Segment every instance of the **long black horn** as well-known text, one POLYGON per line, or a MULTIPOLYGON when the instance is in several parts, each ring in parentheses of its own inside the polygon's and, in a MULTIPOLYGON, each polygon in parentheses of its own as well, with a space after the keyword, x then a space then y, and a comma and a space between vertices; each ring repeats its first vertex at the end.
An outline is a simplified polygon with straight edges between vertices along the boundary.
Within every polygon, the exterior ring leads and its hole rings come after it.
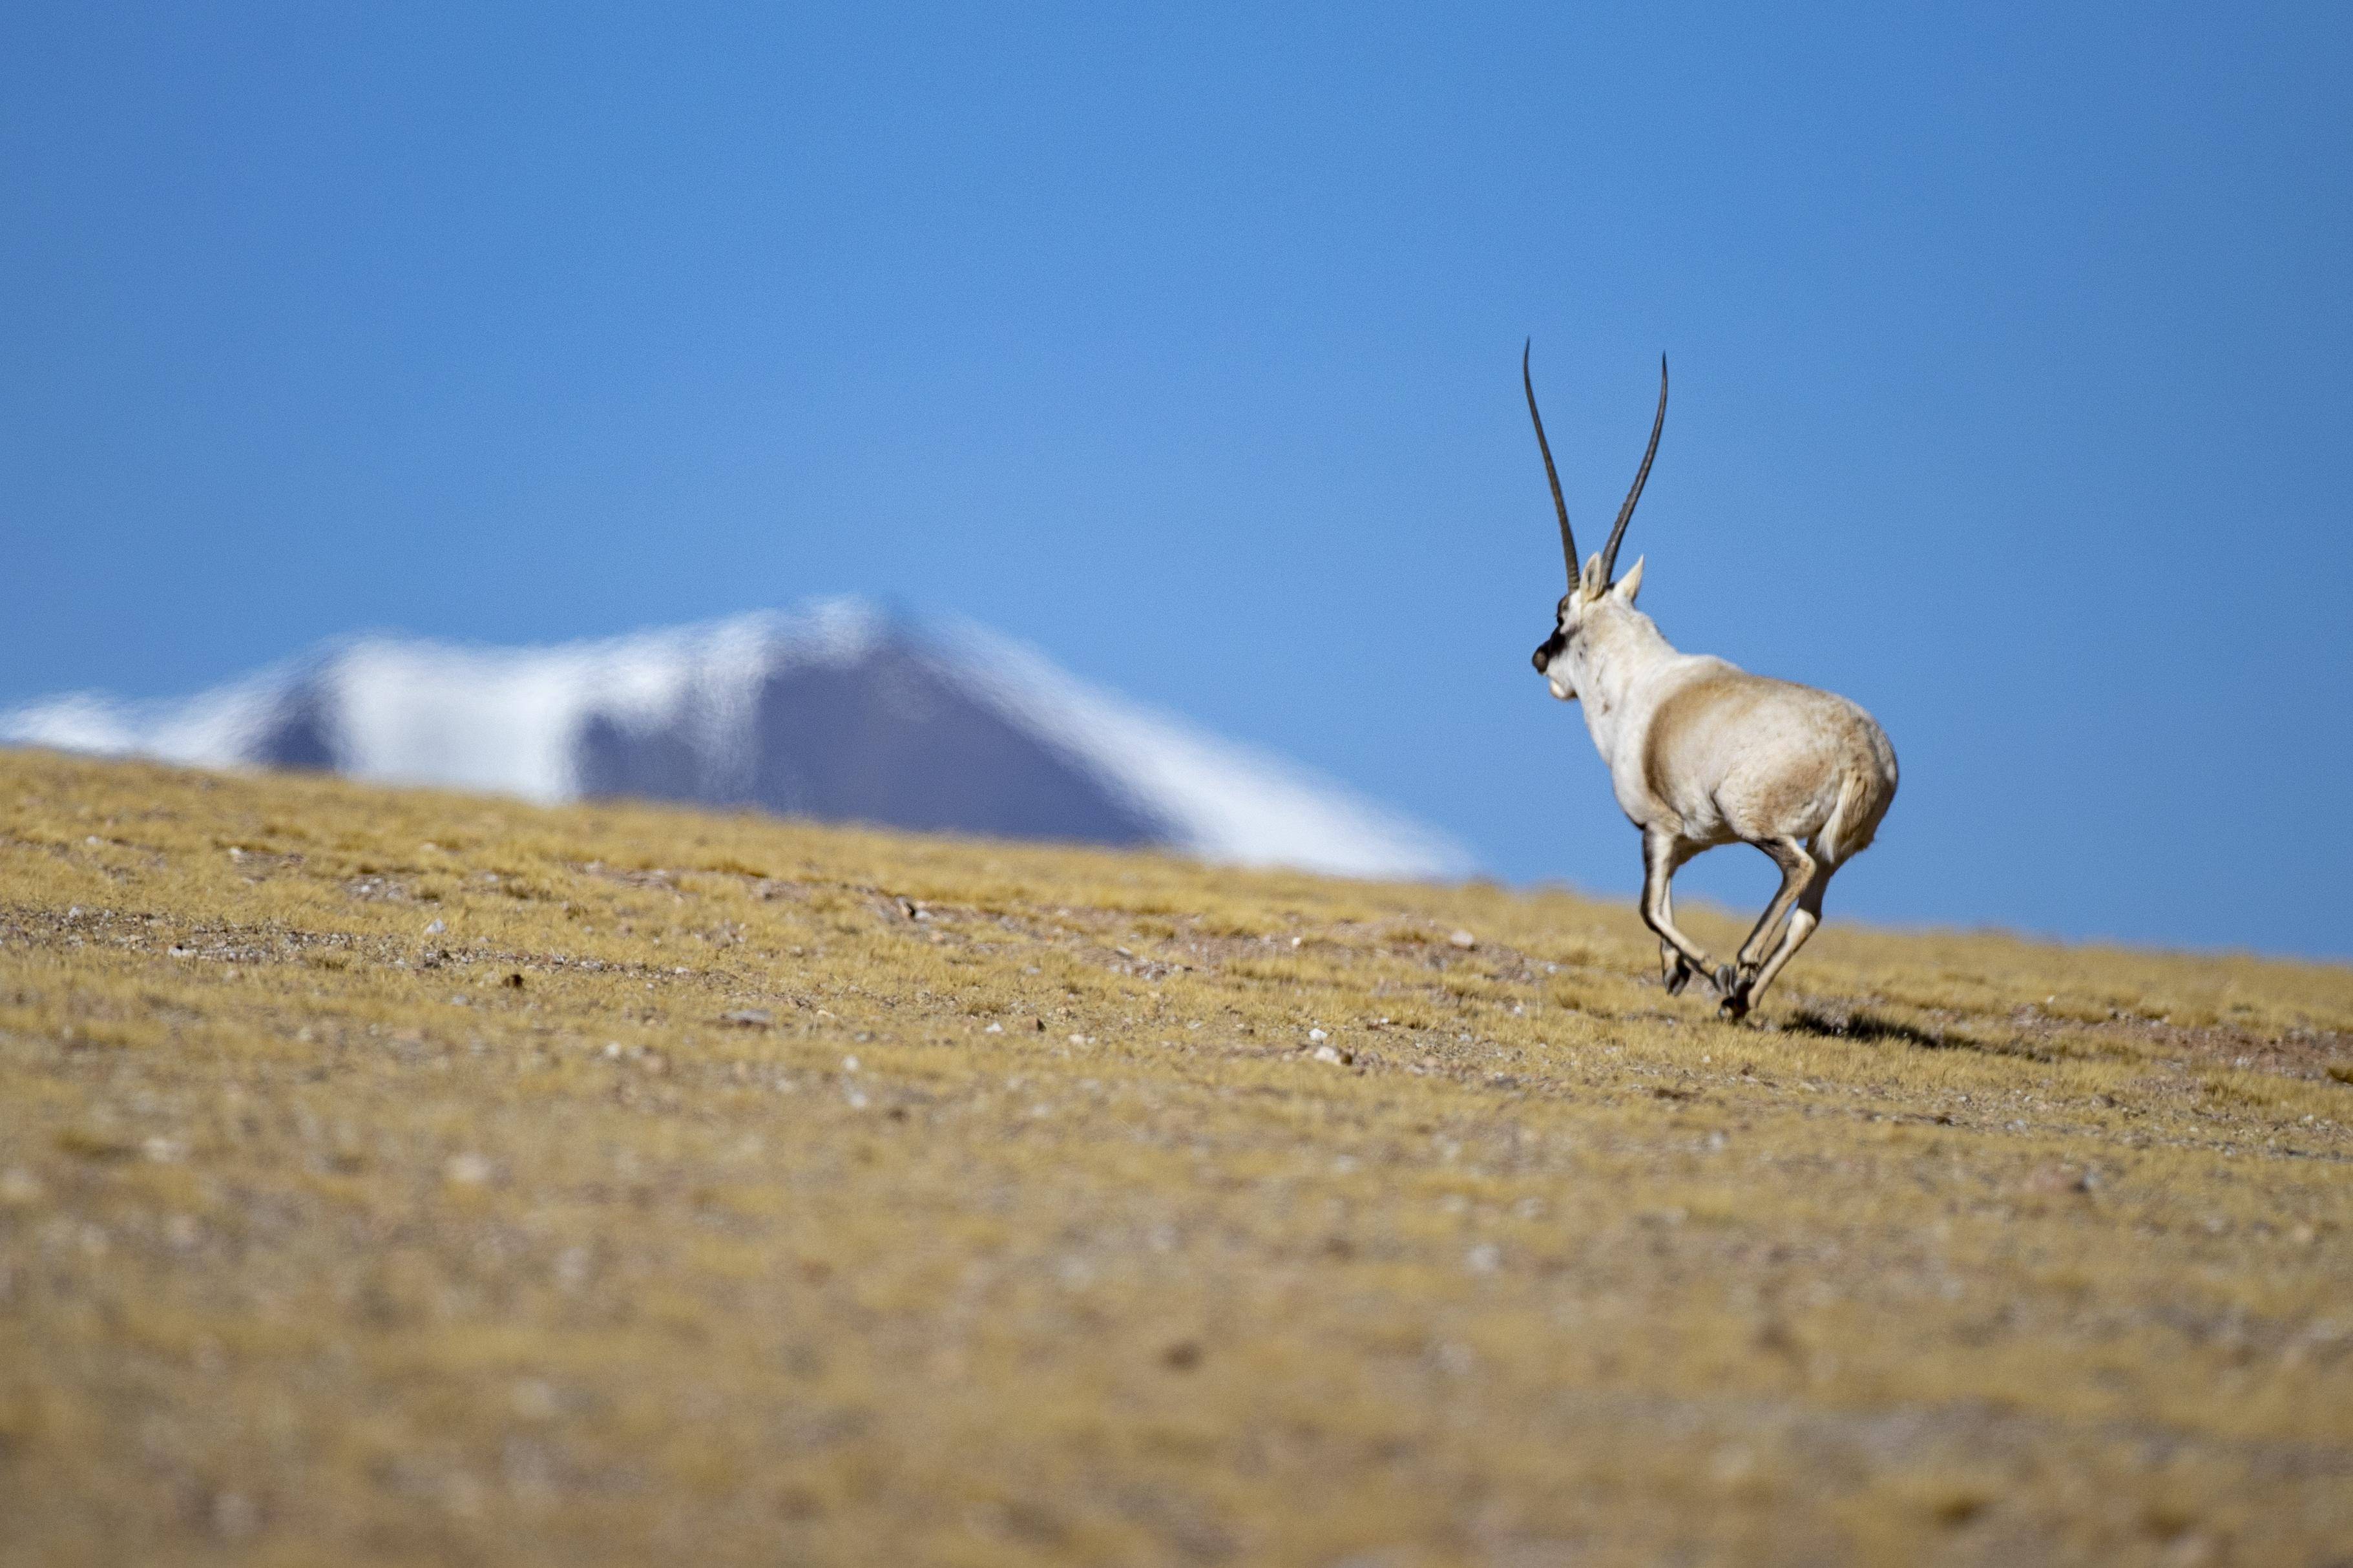
POLYGON ((1537 406, 1529 370, 1530 340, 1524 346, 1524 386, 1529 410, 1542 453, 1559 523, 1570 589, 1574 591, 1579 579, 1580 564, 1572 528, 1537 406))
POLYGON ((1646 482, 1658 446, 1667 403, 1668 383, 1666 357, 1662 354, 1660 399, 1653 426, 1641 467, 1616 521, 1602 555, 1602 579, 1605 584, 1614 580, 1614 565, 1620 544, 1646 482))

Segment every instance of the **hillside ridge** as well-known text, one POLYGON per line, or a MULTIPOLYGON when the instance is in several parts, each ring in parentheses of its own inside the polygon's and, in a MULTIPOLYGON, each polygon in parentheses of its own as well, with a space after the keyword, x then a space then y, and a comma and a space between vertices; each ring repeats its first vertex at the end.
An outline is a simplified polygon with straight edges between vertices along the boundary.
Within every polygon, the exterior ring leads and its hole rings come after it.
POLYGON ((1158 854, 893 834, 617 803, 565 805, 0 751, 0 1456, 1 1561, 622 1562, 673 1551, 716 1562, 1245 1563, 2326 1561, 2353 1541, 2353 969, 1828 924, 1747 1028, 1664 992, 1634 912, 1567 895, 1236 870, 1158 854))

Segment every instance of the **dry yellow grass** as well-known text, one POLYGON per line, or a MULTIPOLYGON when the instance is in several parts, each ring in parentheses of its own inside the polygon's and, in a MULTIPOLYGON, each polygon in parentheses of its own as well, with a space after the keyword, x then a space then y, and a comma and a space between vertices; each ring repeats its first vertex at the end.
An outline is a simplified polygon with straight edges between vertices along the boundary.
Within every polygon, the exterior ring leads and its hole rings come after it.
POLYGON ((1829 926, 1746 1029, 1665 994, 1632 911, 1564 897, 1234 873, 1161 858, 913 838, 646 808, 558 810, 301 778, 248 779, 0 753, 0 1561, 1165 1563, 2306 1563, 2353 1552, 2353 971, 1829 926))

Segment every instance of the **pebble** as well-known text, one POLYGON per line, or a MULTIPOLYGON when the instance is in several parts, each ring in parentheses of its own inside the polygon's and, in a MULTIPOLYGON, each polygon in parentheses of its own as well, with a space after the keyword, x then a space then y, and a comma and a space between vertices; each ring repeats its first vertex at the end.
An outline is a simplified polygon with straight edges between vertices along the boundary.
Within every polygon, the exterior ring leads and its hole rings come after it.
POLYGON ((722 1022, 733 1026, 746 1027, 768 1027, 774 1023, 772 1016, 766 1009, 754 1008, 744 1008, 729 1011, 722 1016, 722 1022))
POLYGON ((259 1530, 261 1521, 259 1510, 250 1500, 235 1491, 224 1491, 213 1498, 210 1511, 210 1521, 216 1533, 226 1540, 241 1541, 250 1537, 259 1530))
POLYGON ((1450 944, 1457 949, 1471 950, 1476 947, 1477 940, 1473 933, 1467 930, 1458 929, 1452 932, 1449 938, 1450 944))
POLYGON ((1341 1051, 1329 1044, 1317 1046, 1313 1054, 1313 1059, 1331 1065, 1349 1065, 1353 1060, 1352 1054, 1341 1051))
POLYGON ((488 1183, 493 1174, 491 1161, 478 1153, 461 1153, 453 1156, 446 1163, 444 1170, 445 1178, 453 1184, 464 1185, 480 1185, 488 1183))
POLYGON ((991 1022, 985 1029, 983 1033, 994 1035, 1001 1035, 1004 1031, 1001 1023, 991 1022))

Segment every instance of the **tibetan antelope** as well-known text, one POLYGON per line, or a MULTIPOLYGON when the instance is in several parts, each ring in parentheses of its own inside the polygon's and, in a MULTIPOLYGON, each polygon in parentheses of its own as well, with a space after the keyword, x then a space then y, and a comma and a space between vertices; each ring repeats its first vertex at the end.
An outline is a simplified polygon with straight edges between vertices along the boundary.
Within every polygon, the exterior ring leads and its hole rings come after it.
POLYGON ((1896 760, 1887 737, 1867 712, 1845 698, 1804 686, 1749 674, 1719 658, 1678 652, 1634 604, 1643 577, 1643 559, 1613 581, 1617 553, 1655 457, 1666 406, 1667 377, 1663 356, 1659 405, 1646 453, 1604 548, 1582 564, 1536 404, 1524 348, 1524 386, 1558 517, 1569 582, 1552 632, 1532 658, 1557 700, 1581 700, 1589 732, 1611 775, 1616 802, 1642 834, 1645 876, 1641 913, 1659 940, 1668 991, 1678 994, 1695 972, 1706 980, 1732 1021, 1744 1016, 1819 924, 1824 891, 1839 866, 1869 845, 1898 787, 1896 760), (1755 845, 1781 870, 1781 885, 1731 963, 1719 965, 1673 922, 1670 884, 1676 870, 1700 851, 1737 840, 1755 845))

